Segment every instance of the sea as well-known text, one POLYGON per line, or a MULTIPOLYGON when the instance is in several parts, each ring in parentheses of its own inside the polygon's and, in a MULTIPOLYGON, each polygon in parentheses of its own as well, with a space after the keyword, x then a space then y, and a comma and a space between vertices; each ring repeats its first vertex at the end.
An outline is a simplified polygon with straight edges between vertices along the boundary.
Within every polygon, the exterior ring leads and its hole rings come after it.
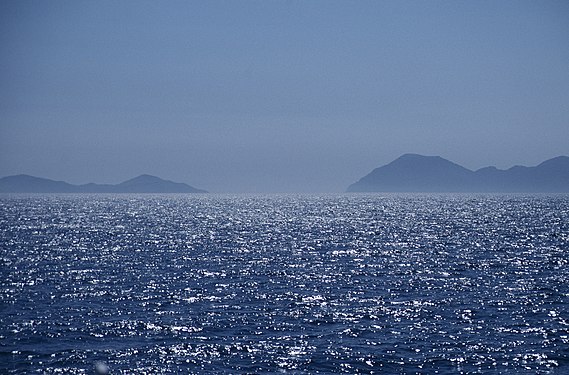
POLYGON ((569 374, 569 195, 411 194, 132 195, 40 194, 0 196, 0 374, 279 374, 569 374))

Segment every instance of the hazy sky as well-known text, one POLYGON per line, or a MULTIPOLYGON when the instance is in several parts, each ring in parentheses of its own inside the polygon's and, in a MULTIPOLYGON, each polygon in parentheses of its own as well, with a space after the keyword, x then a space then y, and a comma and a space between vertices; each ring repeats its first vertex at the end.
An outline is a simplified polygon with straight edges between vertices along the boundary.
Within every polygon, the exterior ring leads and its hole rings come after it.
POLYGON ((365 174, 407 152, 441 156, 473 169, 489 165, 505 168, 516 164, 533 165, 557 155, 569 155, 569 1, 273 1, 38 1, 0 1, 0 176, 23 173, 77 183, 116 183, 145 172, 216 192, 299 191, 341 191, 365 174))

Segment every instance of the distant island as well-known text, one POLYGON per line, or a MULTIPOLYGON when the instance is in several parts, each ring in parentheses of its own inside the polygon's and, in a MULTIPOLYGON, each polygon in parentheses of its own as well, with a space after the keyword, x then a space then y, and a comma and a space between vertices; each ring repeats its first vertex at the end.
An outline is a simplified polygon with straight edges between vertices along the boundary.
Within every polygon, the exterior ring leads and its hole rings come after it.
POLYGON ((438 156, 425 156, 414 154, 405 154, 387 165, 377 168, 367 175, 348 187, 347 192, 482 192, 535 193, 560 193, 569 192, 569 157, 561 156, 548 160, 534 167, 515 166, 506 170, 501 170, 494 167, 488 167, 473 171, 438 156))
POLYGON ((144 174, 134 178, 115 185, 109 184, 98 184, 92 183, 80 185, 75 185, 62 181, 56 181, 22 174, 0 178, 0 193, 206 193, 206 191, 198 189, 184 183, 179 183, 166 180, 153 176, 144 174))

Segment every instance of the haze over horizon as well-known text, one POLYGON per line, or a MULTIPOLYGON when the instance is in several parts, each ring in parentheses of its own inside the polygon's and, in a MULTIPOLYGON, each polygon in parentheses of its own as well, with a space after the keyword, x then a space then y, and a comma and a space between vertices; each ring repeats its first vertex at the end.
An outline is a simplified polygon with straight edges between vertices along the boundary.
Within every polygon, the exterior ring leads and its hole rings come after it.
POLYGON ((504 169, 517 165, 534 166, 550 158, 569 153, 569 1, 482 1, 478 2, 360 1, 67 1, 5 1, 0 4, 0 177, 23 173, 73 183, 117 183, 144 173, 216 192, 339 192, 368 172, 406 153, 440 156, 473 170, 491 165, 504 169))

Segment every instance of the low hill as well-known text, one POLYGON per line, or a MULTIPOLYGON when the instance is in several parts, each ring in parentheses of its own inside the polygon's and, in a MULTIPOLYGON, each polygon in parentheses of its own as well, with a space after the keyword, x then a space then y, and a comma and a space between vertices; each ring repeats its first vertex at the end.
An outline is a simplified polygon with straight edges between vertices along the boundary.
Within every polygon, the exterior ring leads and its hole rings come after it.
POLYGON ((0 179, 0 192, 10 192, 33 193, 69 193, 77 191, 77 186, 62 181, 58 181, 22 174, 20 175, 9 176, 0 179))
POLYGON ((205 193, 206 191, 198 189, 186 184, 169 181, 154 176, 146 175, 139 176, 116 185, 106 184, 94 184, 74 185, 66 182, 53 180, 26 175, 17 175, 0 178, 0 192, 5 193, 205 193))
POLYGON ((183 183, 174 182, 149 175, 144 174, 116 185, 117 192, 132 193, 204 193, 205 191, 197 189, 193 187, 183 183))

